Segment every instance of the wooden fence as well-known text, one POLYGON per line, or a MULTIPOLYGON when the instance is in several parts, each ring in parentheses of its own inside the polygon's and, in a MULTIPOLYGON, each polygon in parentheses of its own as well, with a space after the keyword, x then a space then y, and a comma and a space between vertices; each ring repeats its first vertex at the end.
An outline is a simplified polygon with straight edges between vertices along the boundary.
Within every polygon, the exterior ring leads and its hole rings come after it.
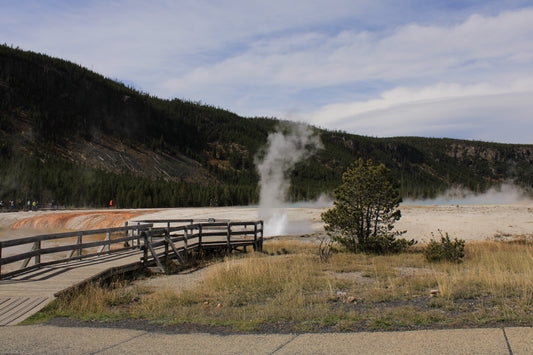
POLYGON ((5 241, 0 241, 0 278, 12 276, 45 266, 55 264, 113 253, 118 253, 133 249, 139 249, 140 258, 145 266, 154 265, 163 272, 165 271, 161 258, 177 259, 180 263, 185 263, 191 251, 199 251, 211 249, 222 249, 229 253, 240 248, 245 252, 248 245, 257 251, 262 251, 263 239, 263 221, 241 222, 219 221, 212 219, 203 221, 178 219, 172 220, 155 220, 134 222, 137 224, 122 227, 41 235, 5 241), (3 268, 10 264, 18 265, 17 269, 4 272, 3 268))

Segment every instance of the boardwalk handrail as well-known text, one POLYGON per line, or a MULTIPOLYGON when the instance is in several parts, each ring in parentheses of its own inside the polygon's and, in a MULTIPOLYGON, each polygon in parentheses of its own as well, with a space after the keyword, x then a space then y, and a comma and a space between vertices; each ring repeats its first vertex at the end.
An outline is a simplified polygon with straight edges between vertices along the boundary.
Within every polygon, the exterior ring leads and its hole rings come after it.
POLYGON ((105 248, 107 248, 107 254, 114 253, 133 248, 128 242, 138 240, 140 231, 147 230, 153 227, 151 224, 138 224, 140 225, 90 230, 82 230, 71 232, 38 235, 10 240, 0 241, 0 278, 11 276, 45 266, 85 258, 91 257, 103 254, 105 248), (25 245, 32 244, 31 251, 20 252, 10 256, 3 256, 3 252, 6 248, 25 245), (76 237, 76 242, 71 244, 42 248, 42 242, 58 240, 76 237), (65 251, 72 251, 68 258, 61 258, 45 262, 41 262, 41 256, 51 254, 56 254, 65 251), (2 266, 13 263, 24 260, 22 266, 17 270, 5 273, 2 272, 2 266), (98 235, 106 234, 106 239, 99 241, 89 242, 83 243, 83 236, 98 235), (95 248, 99 246, 101 247, 100 251, 91 253, 82 254, 83 249, 95 248), (111 239, 110 236, 115 233, 132 233, 120 238, 111 239), (111 250, 110 245, 120 243, 126 243, 126 246, 117 249, 111 250), (35 263, 30 266, 27 265, 33 257, 35 263))
POLYGON ((162 257, 169 258, 175 257, 182 262, 187 256, 190 251, 218 248, 226 248, 228 253, 237 248, 251 246, 256 250, 261 251, 263 240, 263 221, 234 222, 208 219, 199 223, 193 223, 198 220, 182 219, 163 220, 135 221, 136 225, 121 227, 40 235, 4 241, 0 241, 0 278, 11 276, 45 266, 102 255, 107 247, 107 254, 119 252, 134 248, 135 241, 142 254, 141 261, 146 265, 153 262, 164 271, 163 267, 159 259, 162 257), (2 253, 5 248, 18 246, 32 244, 32 250, 18 253, 4 257, 2 253), (76 243, 42 248, 42 242, 65 239, 76 238, 76 243), (55 254, 66 251, 71 251, 69 256, 45 262, 40 261, 42 255, 55 254), (22 265, 18 270, 2 273, 2 266, 22 261, 22 265), (83 236, 96 235, 106 234, 106 239, 99 241, 83 242, 83 236), (121 237, 113 239, 109 236, 115 233, 125 233, 121 237), (111 250, 111 245, 123 243, 122 247, 111 250), (172 223, 189 223, 181 226, 171 226, 172 223), (95 247, 101 247, 98 252, 87 250, 95 247), (166 224, 168 227, 155 227, 156 224, 166 224), (28 265, 32 258, 35 263, 28 265))
POLYGON ((37 241, 42 241, 56 239, 60 239, 67 238, 76 237, 80 235, 90 235, 101 234, 109 232, 111 233, 132 230, 136 230, 153 227, 151 224, 138 224, 140 225, 120 227, 100 229, 90 230, 82 230, 70 232, 57 233, 51 234, 46 234, 3 241, 0 241, 0 248, 4 247, 8 247, 31 243, 37 241))
MULTIPOLYGON (((153 260, 158 267, 164 271, 160 258, 169 258, 171 248, 176 258, 184 259, 180 252, 187 258, 188 252, 194 250, 199 251, 209 249, 225 249, 228 254, 233 250, 242 247, 245 251, 247 246, 252 246, 255 251, 262 251, 263 239, 263 221, 251 221, 246 222, 229 222, 199 223, 172 227, 160 228, 154 228, 148 231, 143 232, 144 245, 142 262, 146 262, 153 260), (164 247, 164 251, 158 253, 155 249, 164 247), (183 242, 182 246, 176 246, 176 242, 183 242), (241 227, 241 230, 234 230, 233 227, 241 227), (250 230, 246 227, 254 227, 250 230), (236 236, 240 239, 231 238, 236 236)), ((155 221, 151 219, 151 222, 158 223, 166 223, 166 220, 155 221)))

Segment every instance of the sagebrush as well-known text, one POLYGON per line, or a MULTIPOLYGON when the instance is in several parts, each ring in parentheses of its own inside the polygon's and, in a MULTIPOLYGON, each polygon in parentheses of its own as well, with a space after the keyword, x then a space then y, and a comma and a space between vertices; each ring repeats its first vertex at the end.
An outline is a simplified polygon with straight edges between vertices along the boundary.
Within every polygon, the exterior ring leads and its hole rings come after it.
POLYGON ((462 262, 465 255, 464 251, 465 249, 465 240, 455 238, 452 241, 447 232, 443 234, 440 230, 440 241, 436 241, 434 235, 432 240, 429 243, 424 253, 426 258, 429 262, 436 262, 445 261, 458 263, 462 262))

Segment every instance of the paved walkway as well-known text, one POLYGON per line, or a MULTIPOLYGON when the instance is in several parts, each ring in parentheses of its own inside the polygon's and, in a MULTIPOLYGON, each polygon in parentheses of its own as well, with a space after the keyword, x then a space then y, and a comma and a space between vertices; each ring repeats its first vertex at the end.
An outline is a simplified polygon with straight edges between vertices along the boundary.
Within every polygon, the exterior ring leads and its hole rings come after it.
POLYGON ((515 327, 501 328, 438 330, 361 333, 292 334, 242 335, 177 334, 106 328, 74 328, 45 325, 0 327, 0 354, 193 354, 389 354, 533 354, 533 328, 521 328, 515 327))

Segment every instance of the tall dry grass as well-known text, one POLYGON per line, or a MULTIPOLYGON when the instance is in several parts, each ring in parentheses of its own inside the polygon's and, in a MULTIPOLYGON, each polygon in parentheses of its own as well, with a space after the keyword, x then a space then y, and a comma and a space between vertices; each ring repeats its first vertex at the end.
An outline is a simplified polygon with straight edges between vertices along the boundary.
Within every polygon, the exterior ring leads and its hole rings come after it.
POLYGON ((322 325, 332 325, 340 329, 350 329, 355 324, 368 323, 373 327, 408 326, 403 323, 425 324, 468 321, 478 323, 497 320, 530 321, 533 302, 533 246, 526 244, 495 242, 467 242, 465 261, 460 264, 443 263, 429 264, 422 253, 407 253, 389 256, 357 255, 341 252, 333 254, 327 262, 321 261, 312 243, 270 241, 264 245, 270 255, 253 253, 240 257, 233 257, 209 267, 200 283, 193 289, 179 292, 150 290, 128 287, 91 287, 68 300, 57 300, 43 317, 66 316, 88 319, 142 318, 164 323, 192 322, 211 325, 231 325, 237 330, 252 330, 264 323, 293 322, 297 330, 310 330, 322 325), (409 300, 429 300, 430 289, 438 289, 438 296, 427 303, 430 311, 408 304, 409 300), (474 309, 464 303, 453 303, 458 299, 477 298, 482 299, 481 305, 474 309), (339 292, 352 297, 357 302, 348 304, 338 297, 339 292), (456 320, 448 320, 443 312, 453 311, 456 320), (379 311, 380 307, 386 307, 386 312, 379 311), (414 313, 406 319, 405 313, 414 313), (404 306, 393 307, 396 303, 404 306), (491 303, 486 308, 484 302, 491 303))
POLYGON ((434 275, 442 296, 449 299, 474 297, 482 295, 489 295, 501 298, 517 297, 526 304, 531 304, 533 292, 533 246, 528 244, 497 242, 470 242, 466 246, 464 263, 459 264, 449 264, 445 263, 434 266, 434 275))
POLYGON ((323 316, 329 299, 334 292, 335 284, 326 276, 317 260, 317 256, 307 254, 268 256, 254 255, 246 258, 230 259, 210 268, 200 285, 193 290, 184 291, 180 293, 162 293, 144 302, 143 315, 152 314, 158 309, 172 309, 171 313, 159 314, 170 321, 206 321, 221 324, 230 320, 249 324, 251 325, 266 321, 297 320, 319 318, 323 316))
POLYGON ((316 254, 318 248, 316 243, 312 242, 307 242, 296 240, 273 239, 265 242, 263 248, 264 253, 271 255, 296 254, 316 254))
POLYGON ((44 320, 56 317, 70 317, 79 319, 94 320, 107 320, 120 318, 124 318, 123 307, 127 307, 137 300, 138 296, 150 292, 147 289, 127 287, 127 283, 123 281, 116 281, 104 286, 96 284, 89 284, 84 288, 74 291, 66 296, 61 297, 45 307, 40 313, 31 317, 30 321, 44 320))

